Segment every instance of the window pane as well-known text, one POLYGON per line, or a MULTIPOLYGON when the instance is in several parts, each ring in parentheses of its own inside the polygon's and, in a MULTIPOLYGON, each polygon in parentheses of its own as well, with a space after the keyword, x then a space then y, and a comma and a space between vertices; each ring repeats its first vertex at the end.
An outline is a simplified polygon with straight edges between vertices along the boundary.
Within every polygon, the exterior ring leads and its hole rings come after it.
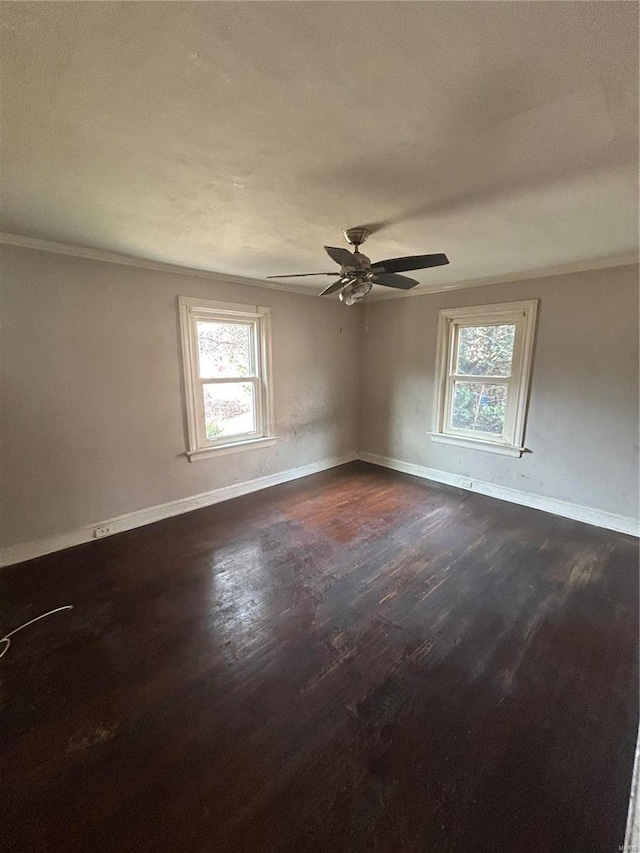
POLYGON ((205 378, 245 376, 252 374, 252 327, 246 324, 211 321, 197 321, 197 329, 200 377, 205 378))
POLYGON ((455 382, 451 419, 451 427, 458 429, 462 429, 501 435, 503 431, 506 406, 507 390, 506 386, 488 384, 455 382))
POLYGON ((256 431, 254 389, 252 383, 238 383, 207 384, 203 386, 206 434, 207 440, 211 441, 221 437, 239 435, 256 431))
POLYGON ((502 325, 472 326, 463 326, 459 328, 457 361, 455 372, 462 375, 501 376, 510 376, 516 326, 511 324, 502 325))

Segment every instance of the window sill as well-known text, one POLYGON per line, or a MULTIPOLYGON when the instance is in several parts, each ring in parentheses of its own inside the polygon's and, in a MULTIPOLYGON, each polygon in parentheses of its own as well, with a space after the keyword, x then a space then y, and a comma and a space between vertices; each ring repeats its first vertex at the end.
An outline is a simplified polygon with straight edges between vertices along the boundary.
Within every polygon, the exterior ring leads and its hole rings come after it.
POLYGON ((491 452, 506 456, 519 457, 525 452, 525 448, 512 445, 453 435, 441 433, 429 433, 432 440, 437 443, 447 444, 465 448, 491 452))
POLYGON ((187 456, 190 462, 201 461, 216 456, 220 456, 247 450, 263 448, 273 446, 277 440, 277 435, 239 441, 216 446, 209 447, 187 452, 187 456))

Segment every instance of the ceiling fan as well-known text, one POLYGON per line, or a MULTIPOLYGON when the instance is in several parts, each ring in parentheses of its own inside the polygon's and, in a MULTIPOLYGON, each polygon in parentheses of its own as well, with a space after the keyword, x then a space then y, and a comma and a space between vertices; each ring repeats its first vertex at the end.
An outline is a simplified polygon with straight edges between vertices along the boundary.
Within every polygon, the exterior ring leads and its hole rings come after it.
POLYGON ((406 271, 424 269, 449 264, 449 259, 442 253, 394 258, 371 263, 370 259, 359 251, 359 247, 367 239, 371 232, 365 227, 344 230, 344 235, 347 242, 355 247, 353 253, 344 248, 324 247, 329 256, 341 267, 340 272, 331 272, 270 276, 266 278, 304 277, 319 275, 338 276, 337 280, 322 291, 320 296, 332 294, 339 290, 339 299, 347 305, 352 305, 366 296, 375 284, 406 290, 411 289, 420 283, 416 280, 397 273, 406 271))

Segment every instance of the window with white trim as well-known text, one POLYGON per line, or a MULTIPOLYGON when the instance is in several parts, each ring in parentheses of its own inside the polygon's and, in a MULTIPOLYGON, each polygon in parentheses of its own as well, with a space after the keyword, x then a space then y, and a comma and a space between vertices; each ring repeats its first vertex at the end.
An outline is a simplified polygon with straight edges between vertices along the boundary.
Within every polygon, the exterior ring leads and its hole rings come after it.
POLYGON ((258 306, 226 303, 187 297, 179 297, 179 304, 189 441, 187 454, 191 461, 210 456, 274 443, 271 372, 270 309, 258 306))
POLYGON ((443 310, 439 312, 433 431, 430 436, 434 441, 510 455, 520 456, 525 449, 523 445, 537 306, 537 300, 443 310))

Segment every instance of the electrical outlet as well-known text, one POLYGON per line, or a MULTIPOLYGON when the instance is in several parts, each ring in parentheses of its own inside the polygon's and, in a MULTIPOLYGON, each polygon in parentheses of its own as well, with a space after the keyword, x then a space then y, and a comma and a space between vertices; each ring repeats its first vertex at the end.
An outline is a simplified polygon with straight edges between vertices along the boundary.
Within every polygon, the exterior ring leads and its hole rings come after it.
POLYGON ((101 538, 110 535, 113 531, 111 526, 101 526, 103 527, 98 527, 93 530, 94 538, 101 538))

